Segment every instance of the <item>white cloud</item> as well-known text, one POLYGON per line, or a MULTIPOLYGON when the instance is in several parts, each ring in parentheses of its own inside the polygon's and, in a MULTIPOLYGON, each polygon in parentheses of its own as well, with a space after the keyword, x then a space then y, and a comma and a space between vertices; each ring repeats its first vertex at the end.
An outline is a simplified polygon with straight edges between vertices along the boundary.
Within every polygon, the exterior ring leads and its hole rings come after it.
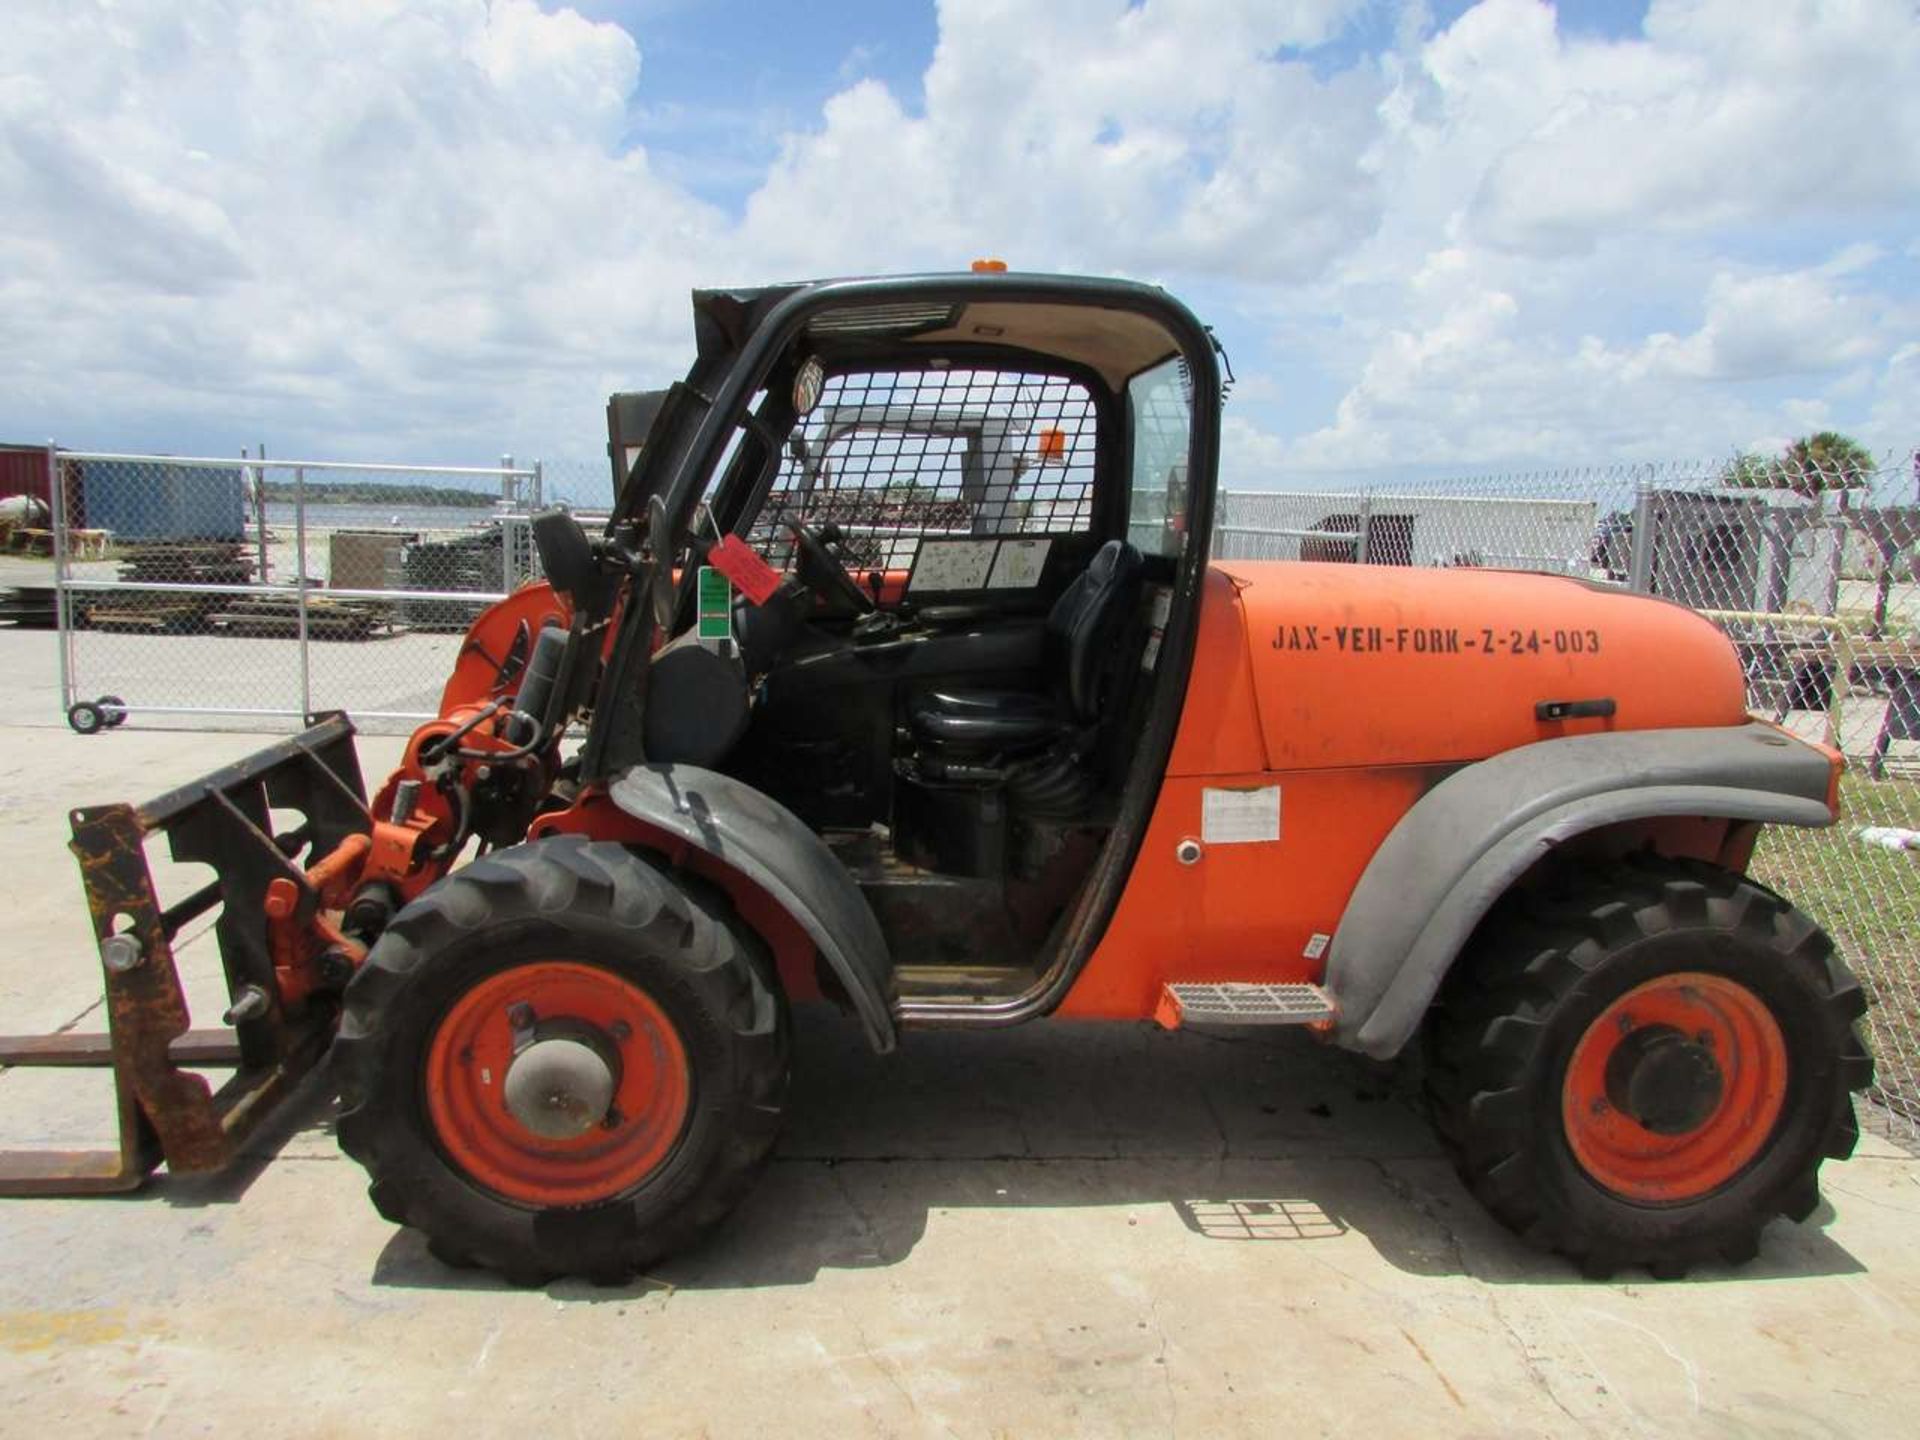
POLYGON ((651 175, 644 155, 616 148, 641 58, 626 32, 516 0, 438 4, 93 6, 52 3, 11 7, 9 56, 0 86, 0 195, 11 220, 0 241, 0 291, 15 339, 8 352, 9 421, 87 441, 105 428, 164 442, 170 427, 250 439, 270 426, 280 447, 385 447, 443 456, 483 427, 502 437, 544 428, 550 407, 590 422, 597 408, 581 369, 618 353, 635 366, 664 366, 687 332, 683 295, 722 222, 716 213, 651 175))
POLYGON ((863 80, 828 102, 820 129, 789 137, 779 161, 749 205, 740 241, 747 251, 794 270, 838 273, 902 263, 951 266, 981 252, 1100 271, 1210 273, 1264 280, 1306 278, 1368 232, 1378 215, 1379 195, 1360 162, 1371 137, 1374 86, 1359 74, 1319 82, 1304 62, 1272 59, 1279 47, 1318 43, 1358 1, 1287 4, 1160 0, 1135 8, 1114 0, 1074 0, 1051 5, 944 4, 940 45, 925 78, 925 114, 910 115, 883 85, 863 80))
POLYGON ((1820 0, 1773 0, 1762 10, 1721 0, 1654 0, 1647 17, 1645 41, 1562 41, 1553 34, 1550 10, 1532 0, 1487 0, 1430 48, 1428 68, 1444 93, 1461 88, 1460 49, 1477 61, 1468 90, 1483 99, 1495 74, 1513 89, 1512 115, 1527 127, 1487 170, 1471 216, 1476 231, 1496 243, 1555 253, 1587 246, 1616 224, 1675 229, 1768 221, 1779 214, 1822 211, 1841 224, 1902 207, 1920 185, 1920 106, 1901 98, 1920 69, 1920 32, 1910 5, 1888 0, 1835 4, 1820 0))
POLYGON ((1699 329, 1683 337, 1658 332, 1616 362, 1630 378, 1739 381, 1826 373, 1884 351, 1878 318, 1870 305, 1831 286, 1828 266, 1818 270, 1749 276, 1717 273, 1707 289, 1705 319, 1699 329))
POLYGON ((1537 0, 1485 0, 1443 32, 1421 38, 1385 63, 1394 87, 1381 105, 1380 184, 1390 198, 1379 228, 1304 299, 1366 343, 1334 412, 1282 448, 1286 464, 1334 467, 1430 462, 1491 463, 1718 453, 1754 434, 1790 432, 1810 415, 1862 428, 1879 445, 1912 444, 1916 418, 1867 401, 1862 387, 1917 318, 1899 283, 1912 269, 1889 261, 1916 219, 1920 153, 1920 29, 1902 0, 1759 11, 1739 0, 1654 0, 1643 39, 1569 40, 1537 0))
MULTIPOLYGON (((962 264, 995 253, 1023 267, 1137 274, 1198 299, 1229 342, 1241 377, 1226 424, 1231 479, 1279 482, 1289 468, 1564 460, 1711 453, 1822 419, 1884 447, 1920 439, 1911 338, 1920 319, 1920 34, 1909 0, 1755 6, 1748 0, 1654 0, 1640 37, 1569 39, 1540 0, 1484 0, 1439 32, 1414 0, 1381 27, 1377 0, 950 0, 915 104, 873 79, 852 80, 784 141, 736 216, 708 204, 631 142, 636 115, 658 114, 633 36, 534 0, 10 1, 0 68, 0 256, 0 431, 85 444, 236 445, 265 435, 277 449, 446 460, 596 451, 604 394, 679 373, 689 350, 686 290, 697 285, 962 264), (1351 54, 1356 35, 1390 33, 1382 54, 1351 54)), ((716 81, 715 107, 743 103, 716 81)))

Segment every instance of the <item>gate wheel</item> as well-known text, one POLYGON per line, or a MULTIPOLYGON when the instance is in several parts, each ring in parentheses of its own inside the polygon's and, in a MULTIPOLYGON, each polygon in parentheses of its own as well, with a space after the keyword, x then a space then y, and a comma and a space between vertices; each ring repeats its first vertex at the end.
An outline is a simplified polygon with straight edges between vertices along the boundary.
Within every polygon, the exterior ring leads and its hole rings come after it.
POLYGON ((90 735, 98 733, 109 725, 107 716, 96 702, 80 701, 71 705, 65 713, 70 729, 81 735, 90 735))
POLYGON ((394 917, 348 988, 335 1057, 341 1088, 340 1145, 369 1171, 371 1199, 387 1219, 423 1230, 435 1254, 453 1263, 487 1266, 524 1285, 570 1274, 616 1284, 665 1255, 688 1247, 738 1203, 772 1148, 783 1114, 789 1069, 786 1007, 765 954, 700 882, 669 875, 621 846, 564 835, 501 850, 445 878, 394 917))
POLYGON ((1712 1260, 1740 1262, 1756 1254, 1760 1229, 1778 1214, 1804 1220, 1817 1204, 1820 1160, 1850 1155, 1857 1137, 1850 1092, 1871 1082, 1872 1063, 1852 1026, 1865 1000, 1825 933, 1781 898, 1744 877, 1701 863, 1650 856, 1565 871, 1497 906, 1451 974, 1428 1024, 1428 1098, 1439 1130, 1469 1188, 1512 1230, 1571 1257, 1592 1275, 1641 1264, 1663 1278, 1712 1260))

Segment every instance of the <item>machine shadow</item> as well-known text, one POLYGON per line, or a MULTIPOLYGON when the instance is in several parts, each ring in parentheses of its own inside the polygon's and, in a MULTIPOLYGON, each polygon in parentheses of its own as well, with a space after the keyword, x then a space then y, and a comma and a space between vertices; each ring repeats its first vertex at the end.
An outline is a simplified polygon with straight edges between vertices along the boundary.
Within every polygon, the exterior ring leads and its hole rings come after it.
MULTIPOLYGON (((794 1089, 787 1135, 750 1197, 705 1245, 623 1288, 563 1282, 551 1288, 569 1299, 622 1301, 663 1289, 736 1289, 808 1284, 823 1270, 883 1267, 903 1261, 924 1238, 930 1218, 950 1210, 1109 1207, 1173 1211, 1194 1243, 1325 1245, 1356 1234, 1399 1271, 1418 1277, 1466 1276, 1491 1284, 1591 1284, 1563 1259, 1533 1250, 1494 1222, 1459 1183, 1418 1110, 1409 1074, 1317 1043, 1301 1031, 1163 1032, 1150 1025, 1044 1025, 997 1031, 913 1033, 894 1057, 873 1056, 852 1023, 815 1008, 796 1016, 794 1089)), ((1759 1259, 1741 1268, 1695 1271, 1695 1282, 1859 1273, 1861 1265, 1821 1231, 1825 1210, 1807 1224, 1770 1227, 1759 1259)), ((398 1232, 375 1261, 374 1282, 401 1287, 488 1289, 504 1285, 489 1274, 444 1267, 413 1232, 398 1232)))

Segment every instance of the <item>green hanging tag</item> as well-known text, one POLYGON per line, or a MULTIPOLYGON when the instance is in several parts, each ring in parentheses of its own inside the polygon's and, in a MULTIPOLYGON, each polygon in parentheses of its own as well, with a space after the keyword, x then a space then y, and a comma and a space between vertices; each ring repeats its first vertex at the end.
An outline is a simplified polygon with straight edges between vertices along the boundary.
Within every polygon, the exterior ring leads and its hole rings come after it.
POLYGON ((697 605, 697 638, 702 641, 730 641, 732 637, 732 587, 726 575, 714 567, 701 566, 698 576, 697 605))

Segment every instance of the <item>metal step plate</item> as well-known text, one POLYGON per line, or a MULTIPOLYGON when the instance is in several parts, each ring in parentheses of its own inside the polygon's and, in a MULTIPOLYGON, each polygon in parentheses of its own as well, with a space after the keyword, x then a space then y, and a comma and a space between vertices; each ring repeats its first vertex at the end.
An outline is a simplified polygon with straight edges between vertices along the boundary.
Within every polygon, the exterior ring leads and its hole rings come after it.
POLYGON ((1271 984, 1182 982, 1165 985, 1156 1013, 1156 1022, 1169 1029, 1184 1025, 1289 1025, 1326 1023, 1333 1020, 1337 1010, 1330 996, 1318 985, 1306 983, 1277 983, 1271 984))

